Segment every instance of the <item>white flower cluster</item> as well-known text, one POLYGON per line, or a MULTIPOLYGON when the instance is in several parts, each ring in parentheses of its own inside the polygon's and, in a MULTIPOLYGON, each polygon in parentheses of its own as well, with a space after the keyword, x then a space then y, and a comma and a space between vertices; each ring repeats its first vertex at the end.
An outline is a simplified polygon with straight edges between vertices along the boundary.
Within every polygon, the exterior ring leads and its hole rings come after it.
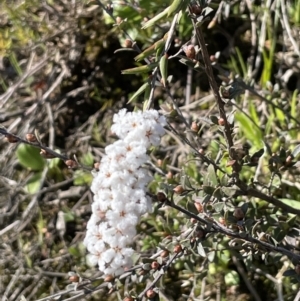
POLYGON ((92 215, 87 225, 87 231, 84 243, 89 252, 88 259, 91 265, 99 265, 99 270, 108 275, 117 275, 122 273, 124 269, 132 266, 132 262, 131 258, 134 250, 128 246, 132 243, 136 232, 136 226, 140 219, 141 215, 151 211, 151 203, 145 193, 147 185, 151 179, 146 170, 141 167, 149 158, 145 151, 152 145, 156 146, 159 145, 161 137, 165 132, 163 127, 166 125, 166 119, 154 110, 150 110, 143 112, 127 112, 123 108, 119 113, 114 116, 114 123, 110 129, 121 139, 105 148, 105 155, 102 159, 100 165, 100 170, 95 176, 92 183, 91 189, 94 194, 94 201, 92 205, 92 215))

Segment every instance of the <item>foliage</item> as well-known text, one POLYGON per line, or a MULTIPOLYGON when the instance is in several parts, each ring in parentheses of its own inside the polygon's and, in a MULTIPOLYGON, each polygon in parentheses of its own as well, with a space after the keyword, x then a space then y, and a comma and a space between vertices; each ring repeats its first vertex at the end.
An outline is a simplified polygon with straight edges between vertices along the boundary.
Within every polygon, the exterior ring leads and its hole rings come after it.
POLYGON ((0 133, 7 138, 0 144, 1 176, 0 295, 9 300, 42 300, 46 297, 77 300, 140 300, 144 297, 152 300, 296 300, 300 277, 299 235, 300 231, 299 164, 300 147, 299 140, 300 73, 299 60, 299 1, 184 1, 120 1, 113 6, 107 1, 27 1, 7 1, 0 4, 0 133), (133 246, 136 251, 135 265, 118 278, 104 278, 96 269, 88 267, 82 242, 91 210, 92 195, 89 189, 93 165, 104 153, 103 148, 116 139, 109 131, 113 114, 124 107, 131 110, 156 108, 168 118, 168 133, 157 148, 150 149, 151 162, 147 166, 155 177, 148 189, 153 201, 153 213, 142 218, 133 246))

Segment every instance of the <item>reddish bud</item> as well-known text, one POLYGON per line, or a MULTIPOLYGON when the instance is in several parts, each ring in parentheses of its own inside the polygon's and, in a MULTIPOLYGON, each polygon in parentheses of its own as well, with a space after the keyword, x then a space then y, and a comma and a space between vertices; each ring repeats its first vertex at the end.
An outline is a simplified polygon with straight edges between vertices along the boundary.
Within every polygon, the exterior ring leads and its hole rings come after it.
POLYGON ((156 292, 152 289, 149 289, 146 293, 146 297, 150 299, 154 298, 156 296, 156 292))
POLYGON ((100 168, 100 162, 96 162, 95 164, 94 162, 94 167, 98 172, 100 168))
POLYGON ((160 159, 158 159, 157 162, 158 167, 162 167, 163 163, 164 162, 160 159))
POLYGON ((132 48, 133 43, 130 39, 126 39, 124 43, 124 46, 127 48, 132 48))
POLYGON ((202 213, 203 211, 203 205, 199 202, 195 201, 194 203, 194 207, 195 206, 197 211, 199 212, 197 213, 202 213))
POLYGON ((151 264, 151 268, 154 270, 158 270, 160 268, 160 264, 156 261, 153 261, 151 264))
POLYGON ((225 120, 223 118, 219 118, 218 120, 218 124, 221 126, 224 126, 225 124, 225 120))
POLYGON ((173 250, 174 252, 174 253, 178 254, 178 253, 182 252, 182 249, 183 251, 181 244, 180 246, 179 244, 175 246, 173 250))
POLYGON ((202 148, 198 150, 199 153, 203 155, 205 154, 205 150, 202 148))
POLYGON ((30 133, 27 133, 25 137, 27 141, 32 142, 36 142, 37 140, 35 135, 30 133))
POLYGON ((165 258, 169 256, 169 251, 167 250, 166 250, 162 251, 163 252, 159 255, 163 258, 165 258))
POLYGON ((105 275, 104 282, 112 282, 114 279, 115 278, 111 275, 107 275, 106 277, 105 275))
POLYGON ((131 297, 126 297, 122 300, 125 301, 133 301, 135 300, 131 297))
POLYGON ((184 187, 183 189, 182 185, 179 185, 177 186, 173 189, 174 193, 178 194, 182 194, 184 191, 184 187))
POLYGON ((166 195, 162 192, 158 192, 157 195, 157 200, 160 202, 165 202, 167 200, 166 195))
POLYGON ((173 173, 170 171, 169 171, 166 176, 167 179, 172 179, 173 177, 173 173))
POLYGON ((194 4, 195 5, 191 5, 191 13, 196 15, 200 15, 202 11, 202 7, 198 5, 194 4))
POLYGON ((10 143, 14 143, 18 142, 18 138, 10 134, 7 134, 5 137, 8 142, 10 143))
POLYGON ((193 122, 192 123, 191 127, 190 127, 192 131, 197 132, 199 131, 199 126, 198 125, 195 121, 193 122))
POLYGON ((212 62, 216 62, 217 60, 216 56, 214 55, 210 55, 210 61, 212 62))
POLYGON ((189 46, 185 46, 184 45, 183 50, 188 58, 193 59, 195 59, 196 55, 196 51, 194 45, 187 45, 189 46))
POLYGON ((80 278, 79 277, 78 275, 73 275, 69 277, 69 281, 72 282, 78 283, 80 278))
POLYGON ((292 162, 293 158, 290 154, 286 159, 286 163, 288 164, 292 162))
POLYGON ((41 148, 40 154, 41 156, 47 159, 55 158, 55 156, 47 152, 46 150, 42 149, 41 148))
POLYGON ((70 160, 66 160, 65 163, 66 164, 68 168, 73 168, 77 166, 77 165, 76 161, 69 159, 70 160))
POLYGON ((241 220, 243 219, 245 215, 243 211, 240 207, 236 207, 234 211, 233 215, 237 220, 241 220))

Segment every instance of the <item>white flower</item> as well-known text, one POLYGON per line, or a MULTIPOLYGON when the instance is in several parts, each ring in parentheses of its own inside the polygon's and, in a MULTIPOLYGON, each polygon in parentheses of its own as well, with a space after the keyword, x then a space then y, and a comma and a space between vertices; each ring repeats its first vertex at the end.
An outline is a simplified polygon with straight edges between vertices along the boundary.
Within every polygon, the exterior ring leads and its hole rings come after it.
POLYGON ((88 262, 93 265, 98 265, 100 270, 105 274, 112 274, 117 275, 122 273, 125 268, 129 268, 132 264, 132 257, 134 250, 128 247, 133 241, 136 234, 136 227, 142 215, 151 211, 151 201, 146 195, 146 187, 152 178, 142 166, 150 159, 147 153, 147 149, 152 145, 156 146, 159 145, 161 136, 164 134, 164 128, 166 121, 164 117, 154 110, 150 110, 145 112, 128 112, 124 109, 115 114, 113 119, 114 123, 110 129, 121 139, 105 148, 105 156, 101 159, 100 171, 94 174, 94 179, 90 188, 94 194, 94 201, 92 205, 92 214, 87 226, 87 232, 83 243, 87 248, 90 253, 87 258, 88 262))

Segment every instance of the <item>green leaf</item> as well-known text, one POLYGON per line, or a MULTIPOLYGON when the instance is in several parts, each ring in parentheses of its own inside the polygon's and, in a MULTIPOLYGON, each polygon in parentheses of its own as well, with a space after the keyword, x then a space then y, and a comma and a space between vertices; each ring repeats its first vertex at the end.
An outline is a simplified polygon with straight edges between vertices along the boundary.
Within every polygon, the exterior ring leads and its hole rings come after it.
POLYGON ((42 172, 37 172, 39 173, 36 173, 32 176, 29 179, 26 184, 24 188, 26 192, 31 193, 29 194, 34 194, 38 192, 40 188, 41 182, 42 172))
POLYGON ((91 173, 89 172, 85 172, 81 170, 76 170, 74 174, 74 185, 75 185, 79 186, 87 184, 88 184, 89 186, 92 181, 93 177, 91 173))
POLYGON ((168 13, 167 16, 169 16, 173 14, 175 14, 182 10, 183 12, 186 9, 189 2, 189 0, 173 0, 171 4, 168 9, 168 13))
POLYGON ((201 243, 198 243, 197 248, 198 254, 203 257, 206 257, 206 253, 201 243))
POLYGON ((166 87, 168 72, 168 55, 165 53, 161 58, 159 64, 160 71, 162 78, 162 83, 164 87, 166 87))
POLYGON ((38 171, 43 170, 43 169, 45 165, 45 160, 41 157, 39 149, 26 144, 20 144, 18 147, 16 154, 20 164, 24 167, 29 169, 38 171))
POLYGON ((157 21, 161 20, 162 19, 168 15, 168 12, 169 8, 168 6, 165 10, 154 17, 146 22, 142 28, 143 29, 145 29, 152 26, 157 23, 157 21))
POLYGON ((290 206, 296 209, 299 209, 300 211, 300 202, 295 200, 285 199, 287 198, 281 198, 280 201, 281 201, 285 204, 290 206))
POLYGON ((158 62, 154 62, 149 64, 124 70, 121 71, 121 73, 126 75, 131 74, 139 74, 146 73, 151 71, 156 67, 158 66, 158 62))
POLYGON ((236 116, 236 120, 240 123, 241 127, 240 128, 241 130, 244 134, 245 138, 249 139, 255 146, 259 148, 261 146, 262 134, 261 130, 257 127, 253 125, 252 121, 245 115, 242 113, 236 113, 235 118, 236 116))
POLYGON ((127 103, 130 103, 140 95, 149 87, 150 87, 150 85, 148 81, 145 83, 132 95, 127 103))
POLYGON ((211 164, 210 164, 207 169, 207 178, 209 183, 213 186, 217 187, 219 183, 218 182, 218 181, 215 170, 214 166, 211 164))
POLYGON ((238 273, 235 271, 233 270, 229 272, 225 275, 224 279, 226 284, 226 285, 230 286, 234 285, 238 285, 240 282, 238 273))
POLYGON ((83 156, 80 160, 82 164, 89 166, 92 166, 94 162, 94 158, 91 152, 87 152, 87 153, 83 155, 83 156))
POLYGON ((81 254, 77 247, 71 246, 72 247, 68 248, 68 253, 75 257, 77 257, 81 256, 81 254))

